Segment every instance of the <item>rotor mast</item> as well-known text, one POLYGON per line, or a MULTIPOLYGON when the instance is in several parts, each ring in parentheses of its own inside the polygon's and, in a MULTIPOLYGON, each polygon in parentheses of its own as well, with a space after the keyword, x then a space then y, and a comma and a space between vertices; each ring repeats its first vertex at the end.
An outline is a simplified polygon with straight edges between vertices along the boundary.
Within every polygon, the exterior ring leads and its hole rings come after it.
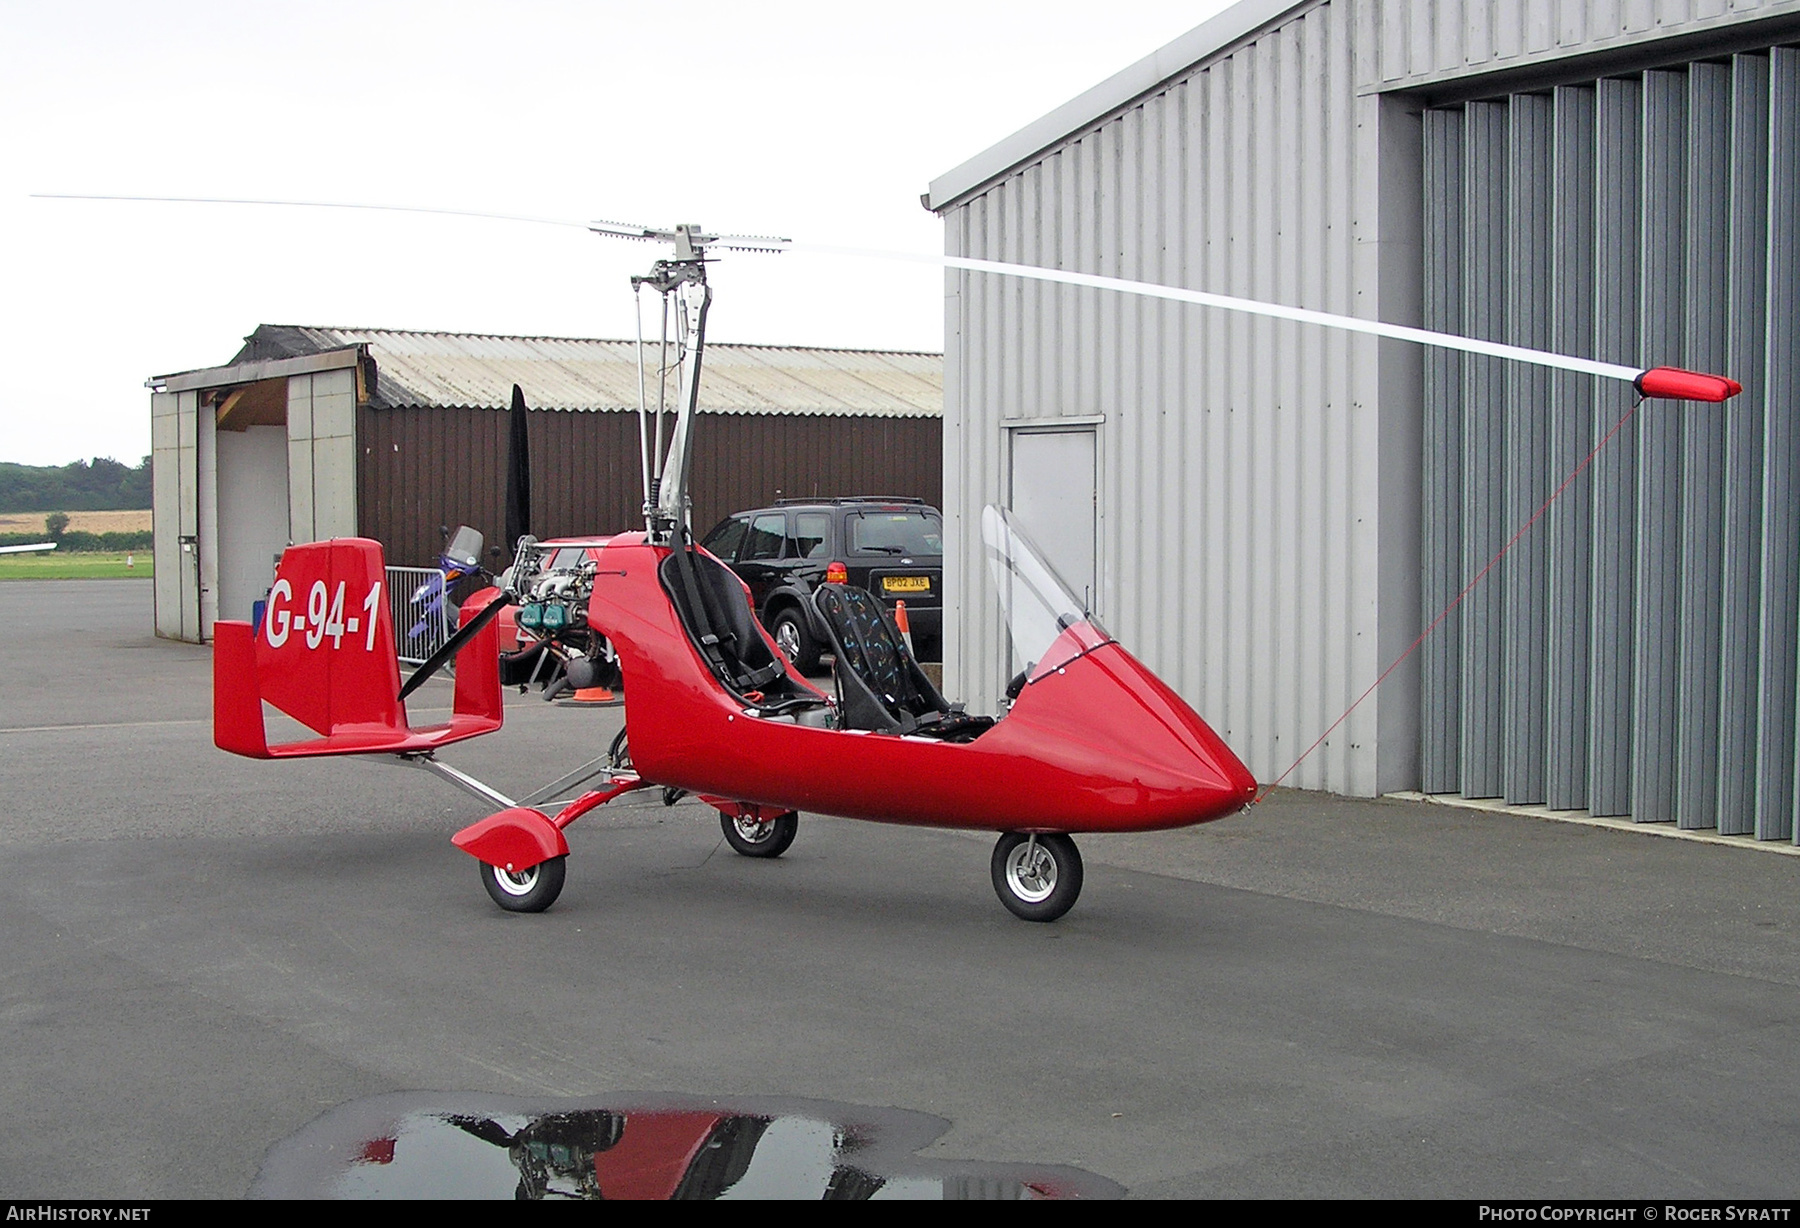
MULTIPOLYGON (((631 277, 634 291, 641 297, 646 288, 656 291, 661 299, 663 328, 656 367, 656 404, 653 416, 642 377, 640 381, 640 426, 645 478, 644 512, 649 539, 655 544, 672 545, 688 523, 691 507, 688 480, 691 458, 689 443, 697 407, 705 330, 711 292, 706 282, 704 260, 687 242, 679 242, 675 259, 656 261, 648 274, 631 277), (663 432, 669 377, 674 374, 676 413, 673 429, 665 447, 663 432), (671 316, 677 355, 672 373, 668 355, 671 316)), ((638 341, 640 376, 644 365, 644 341, 641 328, 638 341)))
POLYGON ((655 261, 648 273, 630 278, 639 304, 638 346, 641 451, 644 491, 643 511, 649 540, 656 545, 676 545, 684 535, 691 536, 690 443, 697 410, 705 332, 711 294, 706 278, 707 249, 712 246, 741 251, 779 251, 789 246, 790 240, 762 236, 706 234, 698 224, 682 224, 666 230, 600 221, 589 223, 589 229, 604 236, 671 244, 671 257, 655 261), (647 344, 641 327, 644 290, 654 290, 660 297, 661 329, 656 346, 654 411, 646 369, 647 344), (662 423, 668 409, 670 376, 674 379, 675 419, 665 446, 662 423), (676 352, 670 361, 671 340, 676 352))

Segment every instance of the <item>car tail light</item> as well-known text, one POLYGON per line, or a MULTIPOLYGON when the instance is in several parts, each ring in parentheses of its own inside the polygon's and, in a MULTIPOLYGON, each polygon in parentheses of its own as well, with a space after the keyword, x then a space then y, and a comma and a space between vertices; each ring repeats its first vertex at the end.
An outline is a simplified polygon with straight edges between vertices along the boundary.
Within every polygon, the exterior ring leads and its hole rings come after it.
POLYGON ((833 561, 827 567, 825 577, 826 583, 848 584, 848 572, 847 567, 842 561, 833 561))

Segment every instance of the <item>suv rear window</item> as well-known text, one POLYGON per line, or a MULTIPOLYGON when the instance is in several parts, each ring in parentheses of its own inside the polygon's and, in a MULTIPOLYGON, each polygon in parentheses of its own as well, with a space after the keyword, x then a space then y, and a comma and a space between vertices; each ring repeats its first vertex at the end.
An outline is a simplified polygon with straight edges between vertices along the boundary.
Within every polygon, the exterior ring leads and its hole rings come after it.
POLYGON ((919 512, 897 511, 858 513, 847 516, 851 553, 873 553, 919 555, 942 555, 941 520, 936 516, 919 512))

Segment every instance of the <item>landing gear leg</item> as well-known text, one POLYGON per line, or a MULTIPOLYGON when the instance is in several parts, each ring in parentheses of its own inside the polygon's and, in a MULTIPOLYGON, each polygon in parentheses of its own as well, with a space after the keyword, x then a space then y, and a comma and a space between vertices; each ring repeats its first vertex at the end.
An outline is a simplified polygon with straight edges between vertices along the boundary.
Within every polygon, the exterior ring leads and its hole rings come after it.
POLYGON ((1013 832, 1001 835, 991 857, 991 877, 1000 901, 1015 915, 1028 921, 1047 922, 1058 919, 1074 905, 1081 891, 1084 865, 1074 842, 1067 834, 1056 833, 1032 835, 1013 832))

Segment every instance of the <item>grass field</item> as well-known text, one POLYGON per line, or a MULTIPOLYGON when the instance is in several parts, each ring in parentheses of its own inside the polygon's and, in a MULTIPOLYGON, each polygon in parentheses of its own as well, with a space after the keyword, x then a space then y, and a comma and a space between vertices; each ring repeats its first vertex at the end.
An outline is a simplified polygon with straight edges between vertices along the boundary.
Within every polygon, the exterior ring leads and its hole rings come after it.
MULTIPOLYGON (((78 511, 67 513, 70 518, 68 529, 92 533, 149 531, 152 527, 152 514, 149 509, 115 511, 78 511)), ((10 512, 0 514, 0 534, 28 534, 45 532, 46 512, 10 512)))
POLYGON ((153 577, 152 555, 147 551, 132 555, 134 566, 127 568, 125 554, 107 553, 59 553, 0 555, 0 580, 17 579, 79 579, 104 578, 149 579, 153 577))

